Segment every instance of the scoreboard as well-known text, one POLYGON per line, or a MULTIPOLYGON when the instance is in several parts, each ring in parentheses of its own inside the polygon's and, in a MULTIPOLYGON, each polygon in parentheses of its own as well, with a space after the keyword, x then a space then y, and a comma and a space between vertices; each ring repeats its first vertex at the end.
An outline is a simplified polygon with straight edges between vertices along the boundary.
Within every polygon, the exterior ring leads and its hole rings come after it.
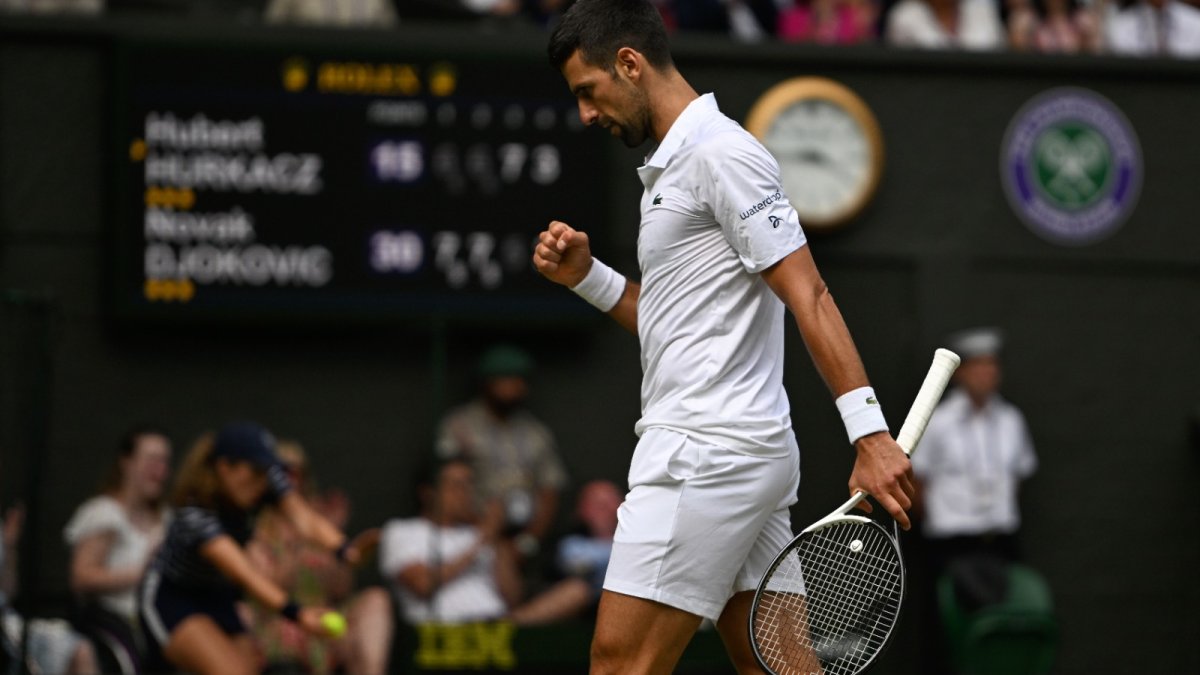
POLYGON ((460 45, 456 53, 356 52, 236 44, 204 45, 136 41, 119 44, 114 62, 115 167, 113 292, 118 316, 146 319, 401 319, 432 315, 551 320, 585 317, 588 308, 570 293, 540 277, 530 262, 535 236, 553 218, 593 232, 605 227, 604 134, 584 130, 567 86, 537 49, 525 57, 474 52, 460 45))

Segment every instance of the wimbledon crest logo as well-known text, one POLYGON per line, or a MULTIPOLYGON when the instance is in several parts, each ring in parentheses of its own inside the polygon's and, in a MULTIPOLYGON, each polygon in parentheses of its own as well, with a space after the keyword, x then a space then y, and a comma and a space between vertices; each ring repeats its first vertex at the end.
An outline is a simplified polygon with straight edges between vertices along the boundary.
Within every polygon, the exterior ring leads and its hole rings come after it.
POLYGON ((1134 207, 1140 188, 1142 172, 1140 150, 1136 136, 1123 114, 1108 100, 1091 91, 1075 88, 1056 88, 1034 98, 1021 109, 1010 124, 1002 144, 1001 173, 1006 194, 1014 210, 1035 233, 1052 242, 1068 245, 1083 245, 1101 240, 1118 230, 1134 207))

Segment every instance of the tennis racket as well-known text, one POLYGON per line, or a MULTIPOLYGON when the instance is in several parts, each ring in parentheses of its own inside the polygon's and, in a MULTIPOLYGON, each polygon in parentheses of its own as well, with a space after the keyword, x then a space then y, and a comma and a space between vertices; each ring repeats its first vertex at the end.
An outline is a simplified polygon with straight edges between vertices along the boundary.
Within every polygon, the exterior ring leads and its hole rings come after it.
MULTIPOLYGON (((755 593, 749 619, 751 642, 758 661, 771 675, 854 675, 866 671, 882 652, 897 621, 905 589, 905 571, 899 547, 897 525, 893 522, 891 531, 870 518, 848 513, 867 496, 861 490, 835 511, 806 528, 789 543, 766 571, 755 593)), ((920 440, 933 411, 960 359, 951 350, 937 349, 932 365, 896 440, 908 455, 920 440)))

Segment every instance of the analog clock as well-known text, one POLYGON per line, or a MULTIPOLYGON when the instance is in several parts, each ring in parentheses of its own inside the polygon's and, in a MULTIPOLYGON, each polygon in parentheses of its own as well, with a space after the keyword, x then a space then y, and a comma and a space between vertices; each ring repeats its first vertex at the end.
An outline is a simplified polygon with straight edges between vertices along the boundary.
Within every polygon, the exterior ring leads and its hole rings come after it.
POLYGON ((784 81, 765 92, 752 107, 746 122, 746 129, 754 134, 775 157, 780 166, 784 191, 796 210, 804 227, 811 230, 829 230, 844 224, 860 212, 873 196, 883 170, 883 144, 879 125, 867 105, 848 88, 832 80, 816 77, 802 77, 784 81))

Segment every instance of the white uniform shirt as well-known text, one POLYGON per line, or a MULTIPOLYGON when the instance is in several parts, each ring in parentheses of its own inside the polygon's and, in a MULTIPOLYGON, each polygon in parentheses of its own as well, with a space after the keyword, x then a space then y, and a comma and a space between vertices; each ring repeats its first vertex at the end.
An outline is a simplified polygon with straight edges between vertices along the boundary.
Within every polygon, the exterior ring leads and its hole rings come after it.
POLYGON ((1005 48, 1007 39, 996 3, 992 0, 960 0, 958 25, 955 32, 948 32, 937 19, 926 0, 901 0, 890 11, 884 31, 885 42, 893 46, 938 49, 958 48, 972 50, 991 50, 1005 48))
POLYGON ((438 528, 424 518, 390 520, 382 530, 378 555, 381 573, 393 588, 400 602, 402 615, 411 624, 430 622, 459 623, 501 618, 507 610, 495 579, 495 552, 489 547, 484 547, 466 571, 439 587, 431 600, 418 597, 396 581, 396 576, 407 567, 417 564, 434 565, 434 546, 438 547, 436 560, 442 565, 459 558, 478 541, 478 529, 468 526, 438 528))
MULTIPOLYGON (((166 517, 149 533, 136 527, 130 520, 126 511, 118 501, 111 496, 101 495, 90 499, 79 506, 64 529, 64 537, 67 544, 74 547, 84 540, 95 535, 111 535, 112 539, 104 563, 106 570, 127 570, 144 566, 153 550, 162 542, 168 521, 166 517)), ((129 588, 121 591, 99 594, 96 600, 106 609, 131 621, 136 621, 135 588, 129 588)))
POLYGON ((956 389, 938 406, 912 459, 913 472, 921 479, 924 491, 925 516, 923 529, 928 536, 937 538, 993 532, 1012 533, 1020 527, 1017 494, 1020 481, 1035 472, 1037 461, 1023 414, 1014 406, 995 395, 981 410, 976 410, 966 394, 956 389))
POLYGON ((1200 10, 1180 2, 1169 1, 1161 11, 1141 2, 1108 17, 1107 28, 1109 47, 1113 53, 1144 56, 1157 55, 1169 55, 1187 57, 1200 57, 1200 10))
POLYGON ((781 457, 789 453, 790 410, 783 384, 784 306, 758 274, 807 243, 795 211, 782 191, 778 163, 755 138, 718 110, 714 96, 708 93, 689 104, 638 173, 644 185, 638 246, 641 286, 637 312, 643 374, 642 415, 635 428, 639 436, 652 426, 668 428, 739 453, 781 457))

